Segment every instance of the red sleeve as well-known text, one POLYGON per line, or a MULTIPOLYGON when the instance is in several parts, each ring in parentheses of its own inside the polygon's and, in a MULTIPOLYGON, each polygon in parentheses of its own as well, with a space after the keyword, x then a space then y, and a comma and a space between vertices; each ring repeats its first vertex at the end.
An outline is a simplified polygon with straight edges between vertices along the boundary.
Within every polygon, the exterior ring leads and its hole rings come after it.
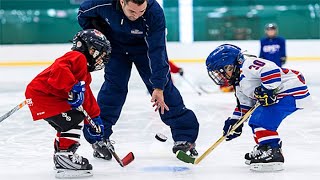
POLYGON ((58 59, 52 64, 49 76, 47 81, 49 85, 55 89, 64 91, 65 92, 69 92, 75 84, 79 81, 83 81, 86 79, 86 75, 87 71, 83 69, 87 67, 86 62, 86 60, 84 55, 78 52, 73 51, 66 54, 61 58, 58 59))
POLYGON ((180 68, 175 64, 173 62, 169 61, 170 71, 172 73, 178 73, 180 68))
POLYGON ((74 76, 70 70, 70 64, 64 63, 56 63, 58 64, 53 64, 53 66, 52 66, 48 80, 48 84, 55 89, 60 90, 64 90, 62 91, 69 92, 72 88, 75 83, 76 85, 76 80, 74 76))

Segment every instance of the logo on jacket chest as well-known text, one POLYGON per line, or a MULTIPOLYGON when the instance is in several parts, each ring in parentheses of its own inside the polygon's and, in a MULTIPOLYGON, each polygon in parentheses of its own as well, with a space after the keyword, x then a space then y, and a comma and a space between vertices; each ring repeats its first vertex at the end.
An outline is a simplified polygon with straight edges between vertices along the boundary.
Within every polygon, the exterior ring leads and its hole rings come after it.
POLYGON ((141 31, 137 29, 132 29, 131 31, 131 35, 132 34, 140 35, 143 34, 143 31, 141 31))
POLYGON ((279 52, 280 46, 281 45, 275 44, 273 45, 267 45, 263 46, 263 51, 269 53, 273 54, 277 52, 278 50, 279 52))

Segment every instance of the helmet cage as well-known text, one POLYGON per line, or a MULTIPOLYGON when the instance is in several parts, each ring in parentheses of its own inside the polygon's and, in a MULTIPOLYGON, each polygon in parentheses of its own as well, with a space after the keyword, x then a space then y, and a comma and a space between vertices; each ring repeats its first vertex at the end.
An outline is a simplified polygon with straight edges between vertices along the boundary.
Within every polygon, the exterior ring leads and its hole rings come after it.
POLYGON ((95 71, 97 71, 103 69, 108 62, 110 58, 110 56, 111 50, 104 47, 109 46, 107 45, 101 44, 101 42, 95 41, 92 43, 91 41, 88 45, 91 47, 88 47, 89 53, 91 49, 94 50, 93 54, 90 56, 92 56, 91 61, 88 61, 88 68, 90 72, 95 71))
POLYGON ((213 70, 215 71, 208 71, 208 73, 209 77, 213 80, 216 85, 222 85, 226 83, 227 79, 225 77, 223 72, 219 72, 218 70, 213 70))
POLYGON ((236 74, 235 72, 237 68, 236 66, 232 65, 225 65, 224 68, 218 69, 220 70, 216 70, 208 71, 209 78, 210 77, 215 83, 215 84, 219 85, 223 85, 227 83, 230 85, 233 85, 229 83, 234 79, 236 74), (227 72, 227 71, 231 71, 229 70, 228 69, 232 66, 232 74, 230 77, 227 72))

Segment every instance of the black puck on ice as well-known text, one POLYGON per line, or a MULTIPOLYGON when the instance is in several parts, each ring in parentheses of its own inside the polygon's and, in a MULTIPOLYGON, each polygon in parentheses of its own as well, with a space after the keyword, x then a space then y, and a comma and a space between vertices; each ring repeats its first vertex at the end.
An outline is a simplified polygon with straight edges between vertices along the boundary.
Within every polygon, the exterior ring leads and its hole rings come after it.
POLYGON ((168 138, 164 135, 160 133, 157 133, 155 136, 156 139, 162 142, 165 142, 168 138))

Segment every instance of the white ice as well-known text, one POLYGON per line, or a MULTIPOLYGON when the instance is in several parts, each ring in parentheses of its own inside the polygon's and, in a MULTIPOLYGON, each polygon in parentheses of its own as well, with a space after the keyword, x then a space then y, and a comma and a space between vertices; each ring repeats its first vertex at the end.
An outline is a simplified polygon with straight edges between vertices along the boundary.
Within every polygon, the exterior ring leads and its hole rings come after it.
MULTIPOLYGON (((114 129, 114 134, 110 137, 116 142, 115 147, 118 154, 122 157, 131 151, 135 154, 136 159, 126 167, 122 168, 113 160, 109 162, 92 158, 92 148, 83 138, 78 153, 88 158, 93 165, 94 176, 86 179, 101 180, 113 179, 122 180, 143 179, 147 180, 178 179, 187 180, 220 179, 252 180, 265 179, 269 180, 320 179, 320 155, 319 151, 320 143, 320 90, 319 73, 320 62, 314 61, 289 61, 286 67, 299 70, 304 74, 314 101, 311 108, 297 112, 285 119, 278 130, 283 142, 283 151, 285 158, 284 170, 280 172, 268 173, 258 173, 250 171, 248 166, 244 164, 244 154, 252 150, 254 143, 250 129, 246 124, 242 136, 230 142, 224 142, 219 146, 206 158, 198 165, 187 164, 179 161, 171 151, 173 143, 169 128, 163 124, 158 115, 153 110, 150 98, 137 72, 133 69, 128 96, 120 118, 114 129), (154 138, 156 133, 162 133, 169 137, 168 141, 163 143, 158 141, 154 138)), ((0 123, 0 180, 30 179, 34 180, 55 179, 52 160, 53 150, 53 142, 56 131, 44 121, 33 122, 28 108, 24 107, 7 119, 0 123)), ((224 121, 232 112, 235 106, 235 101, 233 93, 220 93, 206 73, 204 63, 180 63, 185 71, 185 77, 194 84, 194 88, 201 85, 212 89, 213 93, 198 96, 185 80, 177 75, 173 76, 174 81, 182 95, 186 106, 194 111, 200 123, 200 131, 197 142, 197 148, 200 155, 221 136, 224 121)), ((24 99, 24 91, 27 84, 37 74, 45 68, 43 65, 39 67, 0 67, 0 115, 4 114, 24 99)), ((103 72, 95 72, 93 76, 92 88, 96 95, 103 81, 103 72)))

